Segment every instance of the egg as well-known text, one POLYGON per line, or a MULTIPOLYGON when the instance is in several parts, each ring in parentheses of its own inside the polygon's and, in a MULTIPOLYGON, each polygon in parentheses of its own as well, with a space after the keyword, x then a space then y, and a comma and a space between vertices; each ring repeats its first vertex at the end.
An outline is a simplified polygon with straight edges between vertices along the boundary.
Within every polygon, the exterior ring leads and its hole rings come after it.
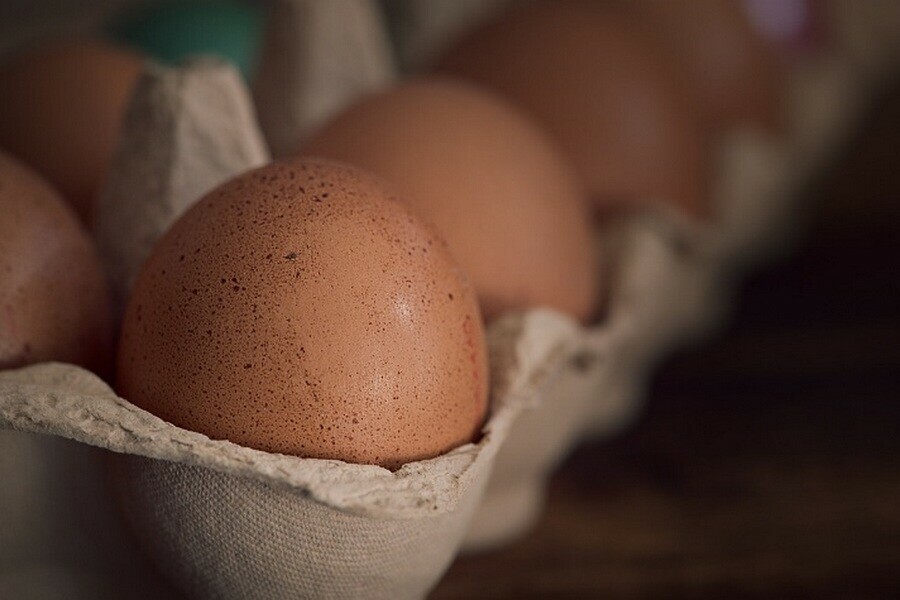
POLYGON ((177 64, 190 57, 202 54, 214 55, 233 63, 248 80, 252 78, 260 52, 265 18, 265 8, 259 3, 242 0, 169 0, 141 6, 120 16, 109 27, 110 33, 117 41, 142 52, 164 63, 177 64))
POLYGON ((163 236, 138 276, 124 319, 118 358, 118 390, 124 398, 178 426, 264 451, 393 467, 412 461, 433 457, 474 439, 486 415, 488 380, 484 332, 474 292, 441 239, 393 199, 392 193, 370 174, 335 162, 273 163, 230 180, 201 199, 163 236))
POLYGON ((109 374, 112 355, 112 314, 107 286, 95 248, 72 211, 52 188, 31 170, 0 151, 0 369, 11 368, 47 361, 59 361, 77 364, 103 375, 109 374))
POLYGON ((747 126, 777 132, 782 126, 782 76, 777 58, 758 30, 754 29, 740 0, 692 0, 688 2, 672 2, 668 0, 623 0, 620 6, 635 17, 670 48, 691 81, 696 101, 711 131, 716 132, 739 126, 747 126))
POLYGON ((480 300, 485 318, 490 320, 506 312, 541 306, 554 308, 585 321, 591 318, 597 305, 600 269, 591 230, 589 208, 583 188, 572 170, 549 139, 519 111, 499 97, 464 82, 423 77, 361 100, 321 129, 303 148, 304 154, 341 160, 368 169, 398 188, 400 199, 416 214, 434 225, 447 241, 455 257, 470 276, 480 300))
POLYGON ((524 3, 463 38, 439 63, 437 70, 473 80, 501 93, 525 110, 557 140, 575 167, 601 212, 658 200, 669 202, 689 214, 703 216, 709 212, 707 189, 709 174, 705 136, 685 82, 675 73, 675 67, 649 38, 630 27, 626 21, 591 2, 561 1, 524 3))
POLYGON ((103 182, 116 145, 120 125, 133 87, 139 75, 141 62, 138 56, 102 42, 83 39, 56 40, 16 55, 0 64, 0 146, 32 167, 52 183, 72 205, 84 222, 90 223, 97 193, 103 182))

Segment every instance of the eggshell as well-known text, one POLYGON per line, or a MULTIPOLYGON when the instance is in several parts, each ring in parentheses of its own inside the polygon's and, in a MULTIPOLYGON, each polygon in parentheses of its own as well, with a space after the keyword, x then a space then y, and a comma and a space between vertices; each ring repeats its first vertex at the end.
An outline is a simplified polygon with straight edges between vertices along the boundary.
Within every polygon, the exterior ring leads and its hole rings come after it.
POLYGON ((472 279, 487 320, 505 312, 539 306, 551 307, 586 321, 597 307, 599 268, 590 225, 589 207, 576 176, 546 136, 514 107, 495 95, 460 81, 433 78, 415 80, 362 100, 327 125, 304 147, 303 153, 341 160, 370 170, 398 187, 401 200, 416 214, 431 222, 445 238, 457 259, 472 279))
POLYGON ((247 173, 219 186, 185 214, 161 240, 139 275, 125 315, 118 364, 120 393, 131 402, 183 428, 265 451, 394 467, 410 461, 433 457, 472 440, 485 416, 487 391, 486 348, 475 296, 441 240, 397 203, 377 180, 361 171, 333 163, 301 162, 292 165, 275 163, 247 173))
POLYGON ((469 78, 500 92, 528 111, 562 146, 600 208, 664 197, 691 214, 707 214, 706 186, 709 175, 706 160, 705 141, 685 83, 675 74, 675 67, 653 43, 612 12, 601 10, 598 4, 563 0, 526 3, 468 35, 439 62, 438 70, 469 78))
POLYGON ((782 76, 776 56, 761 34, 754 28, 740 0, 692 0, 688 2, 674 2, 666 0, 624 0, 619 3, 621 7, 635 16, 655 35, 667 44, 692 82, 695 98, 709 127, 715 132, 741 125, 747 125, 768 130, 779 130, 782 126, 782 76))
POLYGON ((70 39, 51 42, 30 51, 19 53, 0 66, 0 146, 31 166, 51 182, 72 205, 84 222, 89 223, 93 215, 95 198, 104 178, 116 145, 119 128, 131 90, 139 74, 140 60, 138 56, 100 41, 70 39))
POLYGON ((78 364, 104 375, 108 374, 112 351, 112 315, 107 287, 96 251, 72 211, 52 188, 29 169, 0 151, 0 370, 51 360, 78 364))

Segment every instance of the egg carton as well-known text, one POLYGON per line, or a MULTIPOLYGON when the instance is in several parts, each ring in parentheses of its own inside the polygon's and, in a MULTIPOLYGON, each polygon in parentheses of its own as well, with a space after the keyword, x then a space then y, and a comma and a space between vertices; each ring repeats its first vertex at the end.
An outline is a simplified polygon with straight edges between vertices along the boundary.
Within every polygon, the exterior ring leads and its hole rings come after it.
MULTIPOLYGON (((639 215, 613 223, 605 234, 606 252, 616 257, 607 315, 599 325, 587 328, 549 309, 506 315, 487 330, 492 374, 491 413, 480 440, 432 460, 410 463, 394 473, 378 467, 268 454, 177 428, 131 405, 93 375, 70 365, 46 364, 0 373, 0 424, 20 431, 0 433, 6 456, 26 456, 44 468, 26 469, 13 460, 3 467, 5 514, 22 514, 21 527, 0 528, 0 597, 19 597, 30 576, 41 577, 48 598, 107 597, 176 597, 152 571, 159 567, 180 590, 196 597, 422 597, 438 580, 458 551, 495 547, 525 532, 539 515, 548 476, 580 439, 617 433, 640 413, 643 387, 653 366, 672 348, 711 333, 726 315, 735 276, 786 248, 803 209, 795 203, 797 187, 824 162, 860 113, 867 85, 853 61, 841 55, 797 65, 791 94, 791 131, 783 141, 750 132, 735 132, 722 142, 716 195, 722 219, 706 227, 672 212, 639 215), (114 517, 121 505, 141 548, 114 517), (86 502, 74 502, 66 491, 82 485, 86 502)), ((158 237, 201 195, 230 176, 268 161, 271 148, 281 153, 348 102, 396 77, 378 11, 367 1, 280 0, 255 96, 262 128, 257 125, 250 93, 232 69, 209 60, 174 69, 147 65, 129 108, 120 148, 99 207, 96 234, 121 306, 136 272, 158 237)))
MULTIPOLYGON (((18 430, 67 438, 122 454, 114 463, 112 481, 131 528, 158 565, 178 587, 195 597, 250 598, 342 597, 413 598, 426 594, 452 560, 486 481, 495 453, 526 397, 542 380, 527 366, 536 360, 549 377, 553 342, 523 355, 515 338, 500 336, 509 343, 503 349, 528 377, 505 378, 505 387, 495 387, 492 412, 479 440, 431 460, 410 463, 395 472, 379 467, 264 453, 177 428, 131 405, 92 374, 70 365, 44 364, 0 374, 0 413, 5 423, 18 430)), ((269 160, 253 115, 251 100, 237 73, 226 65, 205 61, 178 70, 149 65, 140 78, 126 118, 121 146, 100 204, 97 228, 103 253, 121 299, 154 242, 194 200, 224 179, 269 160)))
MULTIPOLYGON (((61 437, 122 454, 110 468, 115 495, 143 549, 180 589, 195 597, 250 598, 343 597, 418 598, 432 587, 455 556, 469 520, 481 496, 496 450, 518 413, 553 372, 553 355, 560 352, 551 334, 522 351, 520 341, 500 326, 493 328, 491 348, 506 357, 492 362, 514 365, 515 373, 495 379, 491 414, 479 440, 431 460, 410 463, 395 472, 375 466, 275 455, 213 440, 163 422, 119 398, 94 375, 70 365, 46 364, 0 374, 0 420, 16 430, 48 437, 5 437, 6 441, 43 448, 49 464, 60 464, 72 447, 49 447, 61 437)), ((230 66, 202 60, 179 70, 147 65, 137 85, 123 128, 121 145, 99 205, 95 231, 120 307, 139 267, 160 235, 201 195, 225 179, 270 160, 255 118, 250 93, 230 66)), ((91 589, 84 597, 123 597, 152 573, 151 565, 118 586, 107 563, 141 564, 140 551, 121 534, 93 557, 75 559, 77 548, 61 551, 59 547, 93 538, 93 531, 80 531, 83 521, 104 521, 95 511, 73 514, 73 504, 63 501, 49 505, 36 521, 58 514, 59 522, 44 537, 30 528, 20 532, 24 545, 12 538, 10 561, 22 561, 16 546, 37 546, 26 574, 54 569, 60 585, 50 592, 71 598, 74 590, 91 589)), ((298 87, 283 86, 286 100, 259 90, 262 97, 300 123, 320 114, 322 103, 309 93, 325 75, 339 78, 329 101, 337 105, 352 91, 356 62, 338 54, 338 64, 322 71, 318 63, 337 56, 327 50, 342 36, 324 37, 314 53, 299 47, 294 58, 283 56, 283 47, 273 44, 286 73, 302 72, 298 87)), ((284 2, 273 39, 286 22, 302 26, 345 26, 349 4, 284 2)), ((21 564, 4 571, 20 575, 1 582, 0 596, 22 588, 21 564)), ((96 452, 77 467, 83 473, 105 472, 96 452)), ((359 2, 355 23, 376 16, 370 4, 359 2)), ((50 476, 53 489, 66 489, 72 480, 50 476)), ((122 529, 105 502, 108 529, 122 529)), ((92 488, 100 498, 111 491, 98 484, 92 488)), ((163 597, 157 584, 148 597, 163 597)), ((20 508, 29 501, 25 493, 18 498, 20 508)))

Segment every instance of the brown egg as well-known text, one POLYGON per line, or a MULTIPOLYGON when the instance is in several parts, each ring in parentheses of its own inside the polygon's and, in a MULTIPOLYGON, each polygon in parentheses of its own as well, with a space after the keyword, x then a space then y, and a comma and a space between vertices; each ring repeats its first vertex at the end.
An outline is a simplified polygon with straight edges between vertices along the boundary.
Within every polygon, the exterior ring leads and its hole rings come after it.
POLYGON ((704 138, 685 83, 675 75, 675 68, 651 41, 628 26, 627 22, 589 2, 555 0, 523 4, 462 40, 443 60, 438 70, 469 78, 499 91, 530 113, 559 142, 587 186, 598 207, 605 209, 632 202, 665 198, 690 213, 701 215, 708 211, 706 192, 708 176, 704 138))
POLYGON ((132 89, 138 77, 141 63, 136 55, 98 41, 72 39, 47 44, 30 51, 20 53, 0 64, 0 146, 33 167, 59 189, 85 223, 90 223, 98 189, 102 184, 116 144, 120 125, 132 89))
POLYGON ((771 130, 780 129, 782 120, 781 75, 777 58, 765 40, 754 27, 739 0, 692 0, 688 2, 675 2, 668 0, 620 0, 617 4, 637 18, 653 34, 659 37, 676 56, 691 81, 696 100, 709 127, 715 132, 741 125, 749 125, 771 130))
POLYGON ((433 457, 474 439, 485 416, 488 389, 485 341, 475 295, 441 239, 392 199, 390 193, 371 175, 336 163, 299 162, 292 165, 277 163, 243 174, 211 192, 183 216, 161 240, 138 277, 125 315, 118 361, 118 391, 135 404, 183 428, 266 451, 395 467, 410 461, 433 457))
POLYGON ((463 82, 438 79, 415 80, 361 101, 324 128, 303 148, 304 153, 337 159, 369 169, 398 188, 401 200, 416 214, 431 222, 447 241, 457 260, 471 277, 486 318, 490 319, 504 312, 546 305, 587 321, 597 305, 599 268, 591 232, 589 209, 582 186, 550 141, 522 114, 500 98, 463 82))
POLYGON ((52 188, 28 168, 0 152, 0 370, 46 361, 58 361, 78 364, 106 376, 109 372, 112 352, 112 313, 106 284, 95 249, 72 211, 52 188))

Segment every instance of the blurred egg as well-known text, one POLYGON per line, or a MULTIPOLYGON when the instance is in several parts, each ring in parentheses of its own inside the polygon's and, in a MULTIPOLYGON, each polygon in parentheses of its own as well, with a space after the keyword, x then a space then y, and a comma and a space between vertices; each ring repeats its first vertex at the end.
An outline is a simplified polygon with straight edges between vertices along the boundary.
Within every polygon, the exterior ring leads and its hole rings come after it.
POLYGON ((73 39, 52 42, 14 56, 0 65, 0 146, 30 165, 50 181, 73 206, 84 222, 91 222, 97 193, 102 185, 117 142, 119 128, 132 90, 141 69, 140 57, 98 41, 73 39))
POLYGON ((412 211, 434 225, 472 280, 487 320, 504 312, 542 306, 552 307, 585 321, 591 317, 597 304, 599 270, 585 194, 575 175, 543 133, 512 106, 492 94, 465 83, 439 79, 417 79, 360 101, 318 132, 303 149, 303 154, 327 157, 358 165, 380 176, 398 189, 400 198, 412 211))
POLYGON ((181 427, 265 451, 395 467, 409 461, 433 457, 474 439, 485 416, 488 390, 485 340, 475 295, 441 239, 404 209, 373 176, 336 163, 299 162, 291 165, 275 163, 236 177, 213 191, 187 212, 161 240, 139 275, 125 315, 118 361, 118 391, 133 403, 181 427))
POLYGON ((770 130, 778 130, 782 123, 782 80, 778 62, 773 52, 758 31, 754 29, 740 0, 692 0, 688 2, 674 2, 667 0, 623 0, 619 5, 634 16, 654 34, 664 41, 679 60, 691 81, 697 103, 713 132, 740 126, 752 126, 770 130))
POLYGON ((265 7, 259 2, 233 0, 175 0, 146 5, 126 13, 116 20, 110 27, 110 33, 117 41, 139 50, 161 62, 176 65, 185 59, 198 55, 213 55, 233 63, 249 81, 252 77, 260 53, 265 17, 265 7))
POLYGON ((556 0, 523 4, 469 35, 447 54, 438 70, 469 78, 500 92, 526 110, 555 137, 577 169, 597 206, 604 210, 627 203, 666 199, 691 214, 702 215, 708 211, 706 189, 709 176, 704 138, 686 86, 657 47, 628 27, 627 23, 592 3, 556 0))
POLYGON ((47 361, 58 361, 78 364, 105 376, 109 372, 112 350, 112 316, 107 287, 95 249, 72 211, 52 188, 27 167, 0 151, 0 368, 11 368, 47 361))

